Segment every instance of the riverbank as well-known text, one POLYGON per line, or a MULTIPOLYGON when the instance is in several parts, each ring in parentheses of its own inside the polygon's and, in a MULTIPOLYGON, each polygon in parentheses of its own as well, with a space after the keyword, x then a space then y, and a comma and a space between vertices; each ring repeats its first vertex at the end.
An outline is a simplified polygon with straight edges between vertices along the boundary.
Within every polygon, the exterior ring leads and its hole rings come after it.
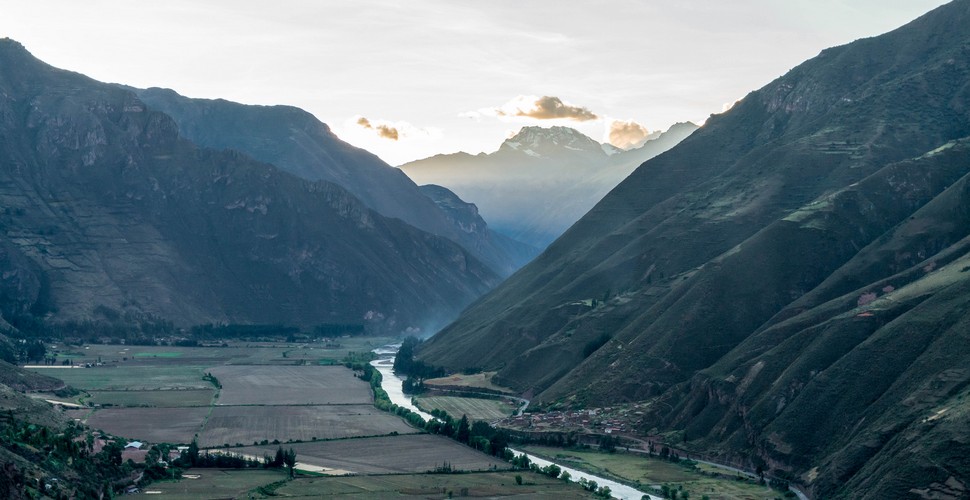
MULTIPOLYGON (((402 393, 403 379, 393 373, 393 362, 399 345, 392 344, 372 350, 379 358, 370 362, 382 375, 381 387, 388 395, 389 399, 395 404, 409 409, 426 420, 435 418, 431 415, 422 411, 411 402, 411 398, 402 393)), ((598 487, 608 487, 613 498, 624 500, 639 500, 646 496, 652 500, 662 500, 661 498, 613 480, 583 471, 515 449, 509 448, 516 456, 526 455, 531 463, 544 467, 554 464, 564 471, 569 472, 571 481, 576 482, 583 480, 587 482, 594 481, 598 487)))

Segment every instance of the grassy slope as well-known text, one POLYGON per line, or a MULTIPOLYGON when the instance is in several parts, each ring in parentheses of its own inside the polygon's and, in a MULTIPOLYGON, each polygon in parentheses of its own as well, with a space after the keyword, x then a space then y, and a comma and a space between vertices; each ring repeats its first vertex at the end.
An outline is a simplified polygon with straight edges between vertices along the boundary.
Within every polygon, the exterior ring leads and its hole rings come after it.
POLYGON ((22 369, 16 366, 0 360, 0 383, 18 391, 43 391, 50 392, 64 388, 66 385, 62 380, 49 376, 22 369))

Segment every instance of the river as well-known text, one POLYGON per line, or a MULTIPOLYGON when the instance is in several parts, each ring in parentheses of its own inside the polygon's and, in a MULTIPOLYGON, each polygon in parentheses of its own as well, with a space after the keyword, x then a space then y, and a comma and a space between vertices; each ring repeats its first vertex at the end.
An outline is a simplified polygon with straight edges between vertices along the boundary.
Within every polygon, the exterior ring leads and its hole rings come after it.
POLYGON ((403 380, 393 372, 393 368, 394 358, 402 344, 390 344, 372 350, 377 355, 377 359, 370 362, 382 375, 382 387, 388 395, 393 404, 406 408, 416 413, 426 420, 436 419, 433 416, 420 410, 412 403, 411 398, 403 393, 403 380))
MULTIPOLYGON (((403 393, 403 380, 393 373, 393 363, 400 344, 391 344, 372 350, 379 358, 370 363, 382 374, 382 387, 387 393, 392 403, 406 408, 418 414, 426 420, 433 419, 433 416, 420 410, 411 402, 411 398, 403 393)), ((595 481, 599 487, 605 486, 610 488, 613 498, 625 500, 640 500, 647 493, 609 479, 583 472, 559 463, 552 462, 518 450, 511 449, 517 455, 525 454, 531 462, 543 467, 554 463, 564 471, 569 472, 572 481, 579 481, 582 477, 588 481, 595 481)), ((648 495, 653 500, 662 500, 660 496, 648 495)))

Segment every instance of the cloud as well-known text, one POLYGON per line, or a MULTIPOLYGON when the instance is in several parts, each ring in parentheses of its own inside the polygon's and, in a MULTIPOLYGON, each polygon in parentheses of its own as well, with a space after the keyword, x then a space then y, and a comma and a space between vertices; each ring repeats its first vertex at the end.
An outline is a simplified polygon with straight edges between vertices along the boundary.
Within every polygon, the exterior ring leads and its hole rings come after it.
POLYGON ((506 117, 521 117, 542 120, 562 119, 582 122, 600 119, 597 115, 587 108, 573 105, 563 102, 559 97, 551 96, 524 96, 520 95, 498 108, 487 108, 459 114, 464 117, 477 118, 483 116, 506 117))
POLYGON ((443 135, 442 130, 434 127, 419 128, 405 121, 401 121, 393 122, 379 119, 371 120, 363 116, 358 115, 344 124, 349 127, 351 123, 361 128, 372 131, 378 136, 382 138, 397 141, 408 139, 426 139, 435 140, 440 139, 443 135))
POLYGON ((609 143, 621 149, 628 150, 640 146, 649 138, 653 135, 646 127, 632 120, 623 121, 615 120, 610 123, 609 132, 609 143))
POLYGON ((381 137, 397 141, 400 136, 398 129, 387 125, 378 125, 376 128, 378 133, 381 137))
POLYGON ((365 117, 362 116, 357 119, 356 123, 362 127, 368 129, 375 130, 380 137, 396 141, 400 139, 401 135, 400 131, 396 127, 386 124, 381 123, 374 125, 365 117))

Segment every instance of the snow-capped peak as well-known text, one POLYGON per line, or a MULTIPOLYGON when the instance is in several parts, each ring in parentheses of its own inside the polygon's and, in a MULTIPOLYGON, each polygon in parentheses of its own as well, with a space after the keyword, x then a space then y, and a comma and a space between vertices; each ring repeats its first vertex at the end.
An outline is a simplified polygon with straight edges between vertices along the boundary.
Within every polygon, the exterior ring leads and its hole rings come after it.
POLYGON ((611 154, 604 146, 578 131, 569 127, 557 126, 546 128, 535 126, 528 126, 523 128, 514 136, 504 142, 499 150, 514 150, 535 157, 547 157, 559 155, 566 151, 571 151, 588 153, 593 152, 611 154))

